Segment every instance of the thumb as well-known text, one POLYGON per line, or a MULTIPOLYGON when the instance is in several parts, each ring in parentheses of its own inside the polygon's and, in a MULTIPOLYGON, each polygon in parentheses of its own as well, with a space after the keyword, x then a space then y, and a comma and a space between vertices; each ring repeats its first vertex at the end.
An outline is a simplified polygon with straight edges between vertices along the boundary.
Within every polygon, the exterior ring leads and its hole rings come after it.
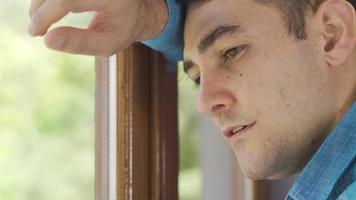
POLYGON ((120 38, 112 32, 105 32, 99 31, 92 29, 82 29, 70 27, 59 27, 61 28, 56 28, 47 33, 45 37, 45 43, 48 48, 60 51, 77 54, 91 55, 100 56, 108 56, 113 54, 120 50, 127 48, 131 44, 121 44, 117 40, 115 43, 115 39, 120 38))

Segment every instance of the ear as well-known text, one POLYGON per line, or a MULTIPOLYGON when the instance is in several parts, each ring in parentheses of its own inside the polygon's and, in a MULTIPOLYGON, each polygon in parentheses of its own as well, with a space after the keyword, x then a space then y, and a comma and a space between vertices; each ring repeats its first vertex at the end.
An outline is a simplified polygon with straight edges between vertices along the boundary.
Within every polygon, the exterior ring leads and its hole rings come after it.
POLYGON ((321 4, 317 11, 321 24, 321 28, 324 44, 324 53, 327 63, 331 66, 337 66, 343 64, 352 53, 355 48, 356 44, 356 18, 355 9, 350 3, 345 0, 327 0, 321 4))

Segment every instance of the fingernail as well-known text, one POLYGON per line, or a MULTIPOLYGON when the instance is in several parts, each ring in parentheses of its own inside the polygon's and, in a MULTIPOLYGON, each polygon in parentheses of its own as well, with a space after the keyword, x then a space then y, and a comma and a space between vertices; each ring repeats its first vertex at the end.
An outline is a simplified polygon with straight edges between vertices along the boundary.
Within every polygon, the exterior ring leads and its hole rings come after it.
POLYGON ((57 50, 61 50, 63 47, 64 42, 65 38, 63 36, 59 36, 55 38, 53 42, 53 46, 52 47, 57 50))

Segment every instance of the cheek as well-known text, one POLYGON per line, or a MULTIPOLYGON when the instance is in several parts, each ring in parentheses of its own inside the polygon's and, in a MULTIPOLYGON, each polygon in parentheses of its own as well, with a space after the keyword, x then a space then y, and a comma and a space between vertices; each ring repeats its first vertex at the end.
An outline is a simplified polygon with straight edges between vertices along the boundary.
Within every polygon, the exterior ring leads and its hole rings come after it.
POLYGON ((278 54, 278 49, 276 54, 266 56, 260 59, 256 59, 249 64, 249 70, 243 71, 243 81, 241 83, 240 92, 244 94, 240 96, 240 101, 250 112, 253 117, 259 124, 263 133, 260 137, 288 137, 290 140, 295 139, 301 140, 302 137, 308 134, 317 137, 322 134, 319 130, 323 129, 333 119, 335 108, 335 103, 331 92, 328 88, 329 81, 327 73, 318 62, 313 60, 312 53, 309 52, 301 53, 295 50, 288 53, 292 59, 279 59, 278 54))
MULTIPOLYGON (((282 50, 277 48, 265 54, 258 54, 260 56, 245 65, 250 66, 242 73, 245 80, 242 89, 245 95, 243 101, 247 103, 251 103, 253 108, 259 108, 254 111, 260 113, 269 112, 277 112, 281 114, 290 114, 309 111, 311 105, 313 106, 328 95, 325 89, 327 76, 319 67, 317 62, 313 60, 313 57, 307 53, 301 53, 297 48, 290 45, 290 50, 282 50), (279 56, 283 53, 284 56, 279 56)), ((303 51, 307 51, 305 47, 303 51)))

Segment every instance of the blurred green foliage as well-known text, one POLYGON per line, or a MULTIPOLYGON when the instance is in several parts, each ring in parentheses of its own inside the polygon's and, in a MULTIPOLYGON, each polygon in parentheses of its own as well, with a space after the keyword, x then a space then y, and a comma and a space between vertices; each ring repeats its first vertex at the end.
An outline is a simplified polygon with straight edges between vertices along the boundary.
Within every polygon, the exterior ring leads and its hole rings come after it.
POLYGON ((179 63, 178 68, 178 83, 179 97, 178 102, 179 114, 180 152, 180 165, 179 188, 180 200, 201 200, 202 182, 202 175, 199 162, 198 146, 199 144, 198 140, 197 113, 195 107, 196 96, 197 88, 194 82, 188 79, 187 75, 184 74, 182 63, 179 63))
POLYGON ((0 25, 0 163, 0 200, 63 200, 94 199, 94 66, 94 59, 89 57, 69 55, 51 51, 45 48, 41 38, 32 38, 27 35, 26 28, 28 21, 28 14, 26 1, 2 1, 0 5, 0 18, 3 19, 0 25))

